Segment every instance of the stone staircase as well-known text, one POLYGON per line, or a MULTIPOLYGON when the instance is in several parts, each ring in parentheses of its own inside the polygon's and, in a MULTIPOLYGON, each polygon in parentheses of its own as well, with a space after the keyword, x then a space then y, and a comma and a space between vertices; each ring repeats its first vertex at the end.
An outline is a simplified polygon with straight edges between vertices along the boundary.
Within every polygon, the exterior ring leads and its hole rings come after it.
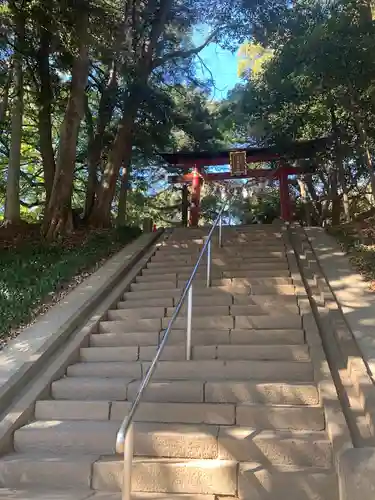
MULTIPOLYGON (((298 306, 295 287, 291 278, 283 238, 273 226, 224 228, 224 248, 213 247, 212 288, 206 288, 206 268, 203 262, 194 283, 192 361, 185 361, 186 316, 184 310, 178 319, 136 416, 135 454, 132 487, 137 496, 171 498, 184 494, 183 498, 212 499, 216 496, 255 500, 271 500, 291 498, 295 500, 337 500, 336 477, 333 467, 331 444, 326 434, 324 412, 316 384, 298 306)), ((123 457, 115 455, 114 449, 117 430, 133 401, 179 298, 194 265, 207 230, 176 230, 164 238, 147 266, 90 338, 89 346, 81 348, 79 360, 68 368, 65 376, 52 383, 50 396, 35 403, 34 419, 14 433, 14 453, 0 459, 0 487, 32 491, 71 489, 71 500, 82 500, 77 491, 121 492, 123 457)), ((103 493, 99 499, 120 498, 120 494, 107 496, 103 493)))

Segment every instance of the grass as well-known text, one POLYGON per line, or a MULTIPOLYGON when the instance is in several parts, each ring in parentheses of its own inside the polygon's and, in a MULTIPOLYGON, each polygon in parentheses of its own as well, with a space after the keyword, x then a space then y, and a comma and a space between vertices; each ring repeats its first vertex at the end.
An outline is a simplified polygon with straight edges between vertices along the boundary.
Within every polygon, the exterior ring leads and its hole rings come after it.
POLYGON ((28 323, 34 317, 36 308, 52 297, 55 292, 60 290, 78 275, 91 270, 104 259, 122 248, 138 236, 141 231, 137 228, 120 228, 122 229, 88 233, 82 232, 74 235, 63 243, 47 245, 39 241, 29 242, 0 250, 0 339, 6 336, 12 330, 28 323))
POLYGON ((363 242, 364 238, 362 233, 358 232, 358 230, 352 226, 344 226, 342 227, 329 228, 328 232, 336 237, 342 248, 347 252, 351 262, 355 269, 369 281, 375 281, 375 243, 372 238, 370 240, 368 237, 366 243, 363 242))

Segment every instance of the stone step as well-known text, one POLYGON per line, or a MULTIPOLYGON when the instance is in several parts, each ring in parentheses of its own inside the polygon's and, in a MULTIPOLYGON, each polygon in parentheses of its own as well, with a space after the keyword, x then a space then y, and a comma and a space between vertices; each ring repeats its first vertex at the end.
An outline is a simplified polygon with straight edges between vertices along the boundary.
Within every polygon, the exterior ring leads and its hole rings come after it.
MULTIPOLYGON (((284 277, 290 276, 288 268, 279 266, 271 269, 251 269, 229 266, 222 267, 216 266, 211 266, 211 277, 216 279, 220 278, 245 277, 255 278, 284 277)), ((170 265, 167 269, 159 268, 143 269, 141 278, 142 277, 144 281, 158 280, 156 279, 165 280, 174 279, 176 275, 181 279, 188 279, 193 271, 193 266, 181 267, 177 268, 170 265)), ((196 278, 202 279, 206 278, 207 272, 206 265, 198 268, 196 275, 196 278)))
MULTIPOLYGON (((215 305, 209 306, 198 306, 193 303, 193 315, 204 316, 228 315, 237 316, 280 316, 287 315, 289 316, 294 314, 299 316, 299 308, 295 305, 287 309, 281 305, 275 305, 271 308, 260 305, 241 305, 219 306, 215 305)), ((175 311, 175 307, 169 307, 166 311, 166 317, 171 317, 175 311)), ((179 316, 186 316, 187 307, 185 303, 180 312, 179 316)))
MULTIPOLYGON (((150 319, 161 318, 166 316, 166 308, 162 307, 143 307, 145 308, 127 309, 123 309, 121 308, 113 310, 109 310, 107 313, 107 319, 111 321, 120 320, 127 320, 150 319)), ((229 315, 229 306, 226 310, 229 315)))
MULTIPOLYGON (((194 287, 194 295, 200 296, 231 295, 235 296, 236 295, 268 295, 295 296, 296 291, 294 285, 257 285, 255 284, 250 286, 236 285, 232 283, 226 286, 219 287, 215 286, 209 288, 205 287, 194 287)), ((167 297, 180 298, 184 287, 175 288, 155 289, 146 289, 138 290, 133 289, 131 292, 126 292, 124 295, 125 298, 130 297, 133 299, 155 298, 159 298, 162 296, 167 297)), ((143 285, 138 283, 134 283, 134 285, 143 285)))
MULTIPOLYGON (((238 278, 232 278, 212 279, 212 287, 239 287, 266 286, 270 287, 280 285, 291 285, 293 280, 289 277, 280 277, 258 278, 236 277, 238 278)), ((194 279, 193 285, 197 288, 198 287, 202 287, 207 288, 207 284, 206 279, 194 279)), ((185 285, 185 280, 178 280, 177 283, 178 287, 185 285)))
MULTIPOLYGON (((279 500, 283 498, 293 498, 293 500, 338 500, 337 478, 333 472, 318 468, 284 467, 267 468, 256 462, 245 462, 241 464, 238 476, 236 462, 215 460, 201 460, 187 462, 182 460, 162 459, 157 460, 137 459, 133 466, 133 491, 162 491, 168 493, 179 493, 184 492, 204 494, 212 494, 245 500, 279 500)), ((121 461, 103 459, 94 464, 93 488, 111 491, 119 491, 121 487, 123 465, 121 461)))
MULTIPOLYGON (((201 360, 213 359, 232 360, 287 360, 304 361, 309 360, 309 353, 307 345, 302 345, 252 346, 218 345, 212 346, 194 346, 192 350, 192 359, 201 360)), ((80 353, 81 361, 88 362, 138 361, 152 361, 156 354, 157 345, 151 346, 105 347, 97 347, 81 348, 80 353)), ((167 345, 164 349, 159 360, 186 360, 186 351, 185 346, 171 346, 167 345)))
MULTIPOLYGON (((264 275, 267 276, 271 273, 275 274, 281 271, 289 270, 287 261, 272 262, 271 264, 258 262, 244 261, 236 263, 228 262, 225 263, 217 259, 213 259, 211 263, 211 271, 216 273, 225 272, 229 273, 236 272, 254 273, 254 278, 258 272, 261 278, 263 273, 267 273, 264 275)), ((142 275, 147 276, 152 276, 164 274, 179 274, 184 273, 190 276, 196 262, 192 262, 188 264, 180 264, 178 263, 161 266, 155 266, 152 260, 145 269, 142 270, 142 275)), ((200 264, 197 272, 201 274, 207 273, 207 268, 206 261, 200 262, 200 264)))
POLYGON ((297 306, 297 299, 295 295, 291 296, 285 295, 286 296, 280 295, 263 295, 233 295, 233 305, 260 305, 264 307, 271 308, 277 306, 290 307, 297 306))
MULTIPOLYGON (((288 263, 286 260, 282 260, 267 262, 257 261, 253 262, 252 260, 245 261, 241 259, 235 262, 230 262, 232 261, 225 262, 219 259, 212 257, 212 271, 224 271, 228 272, 235 271, 247 271, 262 272, 282 270, 288 269, 288 263)), ((188 273, 192 271, 195 263, 183 264, 185 263, 177 264, 161 265, 161 263, 151 261, 147 266, 147 268, 143 269, 142 274, 149 275, 174 272, 172 273, 182 273, 180 272, 188 273)), ((199 270, 203 269, 206 273, 206 261, 202 261, 199 267, 199 270)))
POLYGON ((269 467, 282 465, 286 466, 317 467, 329 469, 332 464, 332 453, 331 444, 324 432, 292 431, 264 431, 258 432, 254 429, 246 427, 238 427, 220 426, 218 437, 218 458, 226 460, 236 460, 240 462, 256 462, 269 467))
MULTIPOLYGON (((282 498, 293 498, 293 500, 338 500, 337 478, 333 472, 318 468, 275 466, 271 468, 256 462, 241 462, 238 469, 237 461, 213 460, 202 460, 158 459, 136 458, 133 467, 133 493, 135 500, 214 500, 214 495, 224 495, 245 500, 278 500, 282 498)), ((11 454, 0 460, 0 482, 10 488, 22 489, 22 493, 11 491, 9 499, 16 500, 86 500, 88 496, 82 492, 87 492, 91 482, 93 488, 99 492, 90 490, 90 500, 121 500, 120 494, 122 481, 123 461, 114 457, 104 458, 86 456, 39 454, 11 454), (45 491, 56 492, 56 496, 46 495, 45 491), (79 496, 74 495, 74 491, 80 491, 79 496), (67 489, 67 478, 69 478, 69 489, 67 489)))
POLYGON ((120 333, 134 333, 139 332, 141 333, 150 332, 150 334, 161 331, 162 327, 162 322, 161 318, 155 318, 151 319, 136 319, 120 321, 101 321, 99 324, 99 332, 104 333, 110 332, 113 333, 119 332, 120 333))
MULTIPOLYGON (((148 283, 168 281, 172 281, 177 282, 177 280, 185 280, 189 279, 191 275, 192 269, 187 272, 175 272, 169 266, 169 270, 163 271, 159 273, 148 274, 143 271, 141 275, 137 276, 136 283, 148 283)), ((212 269, 211 279, 220 280, 223 276, 223 271, 214 269, 212 269)), ((197 272, 195 279, 202 280, 206 278, 207 271, 201 270, 197 272)))
POLYGON ((319 395, 316 386, 312 384, 303 384, 295 382, 267 383, 257 383, 245 381, 210 381, 205 383, 204 390, 204 397, 206 402, 243 404, 284 405, 319 405, 319 395))
POLYGON ((306 468, 279 466, 281 467, 262 467, 261 463, 253 462, 244 462, 239 464, 238 490, 237 494, 239 499, 244 500, 279 500, 283 499, 304 500, 338 500, 339 496, 337 477, 334 471, 328 471, 317 468, 306 468))
MULTIPOLYGON (((275 306, 272 308, 263 307, 260 305, 233 305, 229 306, 221 305, 214 305, 206 306, 193 304, 193 316, 238 316, 282 316, 287 315, 288 317, 292 314, 289 308, 287 312, 283 306, 275 306)), ((174 313, 175 307, 164 308, 162 307, 148 307, 131 309, 118 307, 120 308, 108 311, 107 316, 109 321, 143 319, 151 319, 167 317, 171 317, 174 313)), ((187 304, 185 303, 180 312, 179 316, 186 316, 187 304)), ((299 311, 296 305, 294 309, 294 314, 298 316, 299 311)), ((298 324, 298 320, 295 317, 295 320, 298 324)), ((283 322, 285 325, 286 318, 283 322)))
MULTIPOLYGON (((286 254, 275 256, 245 256, 247 255, 239 256, 235 256, 228 254, 219 256, 216 252, 212 257, 212 263, 213 265, 221 268, 229 266, 236 267, 245 267, 249 266, 252 268, 258 264, 268 267, 267 265, 273 266, 280 264, 283 266, 287 263, 286 254)), ((184 257, 173 254, 169 260, 172 266, 182 266, 186 268, 190 267, 190 268, 194 267, 196 260, 196 255, 192 256, 186 255, 184 257)), ((165 259, 158 259, 158 252, 147 265, 147 269, 155 269, 159 267, 171 269, 166 264, 165 259)), ((205 267, 205 261, 200 264, 205 267)))
MULTIPOLYGON (((262 262, 274 262, 273 259, 277 259, 281 262, 287 263, 287 255, 284 250, 279 248, 268 252, 266 248, 264 252, 260 250, 256 252, 238 251, 233 249, 230 251, 219 251, 215 249, 212 250, 212 261, 215 266, 217 264, 221 267, 229 267, 232 265, 237 266, 242 260, 242 264, 258 262, 262 259, 262 262)), ((174 266, 183 263, 194 266, 201 252, 189 251, 183 249, 175 252, 169 252, 165 251, 159 252, 154 256, 150 262, 155 263, 164 263, 165 268, 167 262, 174 266)), ((201 260, 201 265, 205 265, 207 261, 206 253, 201 260)))
MULTIPOLYGON (((279 381, 294 381, 307 382, 313 380, 313 372, 311 363, 303 361, 259 361, 255 360, 250 363, 246 361, 232 361, 212 360, 192 361, 159 361, 153 375, 153 380, 248 380, 279 381)), ((120 377, 138 379, 144 377, 150 365, 148 362, 86 362, 74 364, 68 367, 67 372, 68 377, 91 377, 116 378, 120 377)))
MULTIPOLYGON (((198 329, 214 329, 218 330, 239 329, 273 329, 276 325, 281 329, 300 329, 302 325, 302 320, 300 316, 296 314, 288 314, 269 316, 231 316, 227 315, 219 316, 199 316, 193 314, 192 323, 193 328, 198 329)), ((112 332, 126 333, 141 332, 153 332, 168 328, 170 321, 170 317, 158 319, 127 319, 127 315, 126 310, 116 310, 109 313, 110 320, 100 322, 99 329, 100 333, 112 332)), ((174 323, 173 328, 177 330, 185 330, 187 318, 183 316, 178 316, 174 323)))
MULTIPOLYGON (((270 242, 274 244, 283 242, 281 235, 261 233, 263 234, 249 233, 242 233, 240 234, 233 232, 227 235, 228 239, 225 246, 229 245, 254 243, 261 244, 266 244, 270 242)), ((161 242, 160 246, 163 247, 173 245, 202 245, 206 242, 209 231, 209 228, 206 233, 206 234, 202 232, 200 235, 180 238, 176 238, 174 234, 170 237, 161 242)), ((219 235, 213 235, 212 241, 215 245, 219 235)))
MULTIPOLYGON (((147 299, 132 299, 130 293, 128 297, 125 301, 121 301, 116 305, 120 309, 135 309, 149 307, 173 307, 178 304, 179 297, 163 297, 147 299)), ((193 305, 206 306, 228 306, 233 304, 233 296, 227 294, 217 295, 211 296, 201 296, 193 298, 193 305)))
MULTIPOLYGON (((212 252, 216 254, 217 252, 231 254, 235 253, 247 255, 263 251, 266 255, 274 251, 285 251, 285 244, 279 241, 272 241, 262 242, 261 240, 252 242, 235 242, 231 243, 229 239, 225 243, 221 249, 215 242, 212 242, 212 252)), ((167 244, 159 247, 158 253, 162 253, 166 255, 173 254, 197 254, 203 249, 203 243, 194 244, 194 243, 177 243, 173 244, 167 244)))
MULTIPOLYGON (((192 332, 192 346, 214 346, 219 344, 244 345, 297 345, 304 344, 304 332, 300 329, 271 329, 267 330, 259 329, 243 329, 235 330, 223 329, 217 330, 207 329, 201 330, 195 328, 192 332)), ((126 346, 143 346, 158 345, 164 335, 158 331, 140 332, 125 332, 119 327, 118 331, 111 331, 114 322, 101 322, 100 327, 101 333, 90 335, 90 346, 98 347, 109 346, 107 347, 126 346)), ((186 345, 186 329, 173 329, 168 340, 168 346, 186 345)))
MULTIPOLYGON (((54 488, 46 488, 36 487, 26 489, 0 488, 0 498, 3 500, 89 500, 121 500, 121 493, 101 492, 96 492, 90 489, 81 489, 57 490, 54 488)), ((200 495, 153 493, 132 492, 132 498, 135 500, 216 500, 215 495, 200 495)))
MULTIPOLYGON (((154 411, 162 417, 162 421, 170 421, 169 406, 165 403, 178 403, 185 404, 200 403, 199 412, 205 411, 204 403, 270 405, 319 406, 319 397, 317 389, 314 385, 305 383, 257 383, 245 381, 219 381, 202 382, 192 381, 190 388, 186 381, 157 381, 150 383, 141 404, 142 408, 137 415, 138 421, 148 421, 154 418, 154 411), (155 403, 160 406, 152 406, 147 403, 155 403)), ((113 379, 113 388, 100 382, 96 391, 92 390, 87 399, 80 398, 82 391, 88 383, 80 378, 66 378, 53 386, 54 401, 36 402, 36 418, 41 419, 53 419, 57 418, 106 420, 112 407, 109 402, 126 398, 130 401, 135 399, 140 382, 124 382, 121 387, 118 379, 113 379), (52 407, 56 413, 51 413, 52 407), (46 413, 46 406, 50 413, 46 413), (126 392, 124 396, 124 385, 126 392), (72 391, 78 388, 77 392, 72 391)), ((101 379, 90 379, 91 384, 101 379)), ((184 413, 179 419, 188 418, 184 413)), ((207 405, 208 410, 212 410, 212 405, 207 405)), ((199 416, 192 416, 199 421, 199 416)))
MULTIPOLYGON (((233 296, 229 294, 221 294, 223 295, 205 296, 193 296, 193 306, 225 306, 238 305, 259 306, 266 310, 278 308, 283 308, 285 311, 298 313, 299 309, 295 297, 291 296, 280 297, 276 296, 245 296, 241 295, 237 296, 233 296)), ((139 299, 132 300, 131 296, 124 301, 120 301, 117 305, 117 309, 134 309, 154 307, 165 307, 163 308, 173 307, 177 305, 179 298, 164 298, 164 297, 139 300, 139 299)))
MULTIPOLYGON (((285 344, 289 345, 298 344, 302 344, 305 342, 304 337, 304 333, 302 329, 261 329, 233 329, 230 333, 230 344, 235 345, 263 345, 278 344, 282 345, 285 344)), ((275 321, 277 325, 279 324, 275 321)))
MULTIPOLYGON (((166 423, 135 423, 134 456, 140 456, 168 458, 211 459, 246 461, 257 461, 266 465, 287 465, 329 468, 332 460, 331 447, 324 433, 301 431, 261 431, 256 433, 254 429, 212 425, 193 425, 166 423)), ((61 420, 38 420, 27 425, 16 431, 14 437, 15 450, 21 453, 42 452, 61 454, 77 453, 110 455, 115 454, 115 441, 120 422, 126 413, 121 413, 123 403, 118 403, 118 410, 114 409, 115 416, 120 417, 109 421, 61 420)))
MULTIPOLYGON (((86 377, 68 377, 55 381, 52 385, 51 394, 54 399, 65 400, 92 401, 125 401, 127 398, 130 402, 136 397, 140 381, 135 381, 131 379, 117 378, 113 377, 104 379, 98 376, 86 377)), ((178 402, 191 403, 204 401, 204 381, 178 381, 166 381, 155 381, 150 383, 143 396, 143 402, 178 402)))
POLYGON ((156 290, 160 291, 160 295, 161 294, 163 290, 172 290, 176 289, 177 285, 177 280, 169 281, 162 281, 158 280, 158 281, 150 283, 140 283, 136 282, 131 285, 131 291, 147 291, 156 290))
MULTIPOLYGON (((286 254, 285 249, 274 249, 270 250, 266 249, 252 250, 250 252, 247 248, 244 252, 243 250, 227 249, 223 248, 219 252, 218 248, 213 250, 213 257, 216 259, 220 259, 225 261, 237 259, 244 259, 248 260, 259 259, 274 259, 272 258, 286 259, 286 254)), ((177 262, 187 259, 191 262, 196 262, 200 251, 194 251, 183 249, 177 250, 173 252, 169 251, 158 251, 152 259, 153 262, 177 262)))
MULTIPOLYGON (((159 344, 160 336, 159 330, 146 332, 135 332, 123 333, 121 331, 111 331, 112 322, 104 322, 100 324, 100 330, 102 333, 90 335, 90 345, 95 347, 110 346, 141 346, 155 345, 159 344)), ((179 339, 182 336, 178 336, 179 339)))
MULTIPOLYGON (((211 282, 212 287, 248 287, 250 288, 254 286, 274 287, 292 285, 292 279, 287 277, 261 278, 245 278, 225 278, 217 279, 213 278, 211 282)), ((162 281, 158 280, 154 281, 141 282, 137 280, 144 278, 142 276, 138 277, 136 282, 131 285, 131 291, 144 291, 159 290, 161 294, 165 290, 173 290, 177 288, 182 288, 186 285, 186 280, 176 279, 172 278, 168 280, 162 281)), ((207 288, 207 283, 206 279, 201 279, 195 278, 193 284, 194 288, 207 288)))
POLYGON ((274 405, 270 406, 247 404, 236 405, 236 425, 250 427, 255 429, 280 430, 306 430, 323 431, 325 427, 324 413, 322 408, 318 406, 300 406, 296 407, 290 406, 278 406, 274 405))
MULTIPOLYGON (((28 491, 33 488, 40 487, 47 488, 60 489, 64 491, 75 488, 85 489, 90 488, 92 476, 92 465, 100 457, 97 455, 93 456, 88 454, 82 455, 59 455, 48 453, 33 453, 27 454, 13 453, 0 458, 0 485, 5 485, 9 488, 24 488, 28 491)), ((45 500, 54 500, 50 498, 45 500)))
MULTIPOLYGON (((235 249, 239 248, 244 250, 251 249, 249 250, 264 248, 284 247, 285 246, 281 238, 257 238, 250 235, 248 237, 240 238, 232 237, 226 239, 221 249, 235 249)), ((196 250, 201 249, 206 241, 206 238, 199 238, 197 239, 182 241, 168 239, 161 243, 159 247, 159 251, 163 251, 165 250, 172 251, 181 249, 196 250)), ((216 238, 211 240, 213 248, 219 248, 216 238)))
MULTIPOLYGON (((233 425, 250 427, 260 430, 298 430, 321 431, 325 429, 323 409, 318 406, 268 406, 256 404, 235 404, 183 403, 157 403, 147 405, 149 412, 141 414, 137 418, 143 421, 197 424, 201 423, 215 425, 233 426, 233 425)), ((129 403, 120 403, 114 403, 110 417, 114 420, 122 421, 129 411, 129 403)), ((134 384, 134 399, 138 387, 134 384)))
MULTIPOLYGON (((215 460, 159 459, 138 458, 133 461, 132 484, 132 490, 146 492, 186 493, 193 494, 213 494, 235 496, 237 491, 237 461, 215 460)), ((103 458, 95 463, 93 467, 93 476, 92 487, 97 490, 112 491, 120 491, 123 477, 123 460, 112 458, 107 459, 103 458)))
MULTIPOLYGON (((288 314, 269 316, 224 316, 193 316, 192 323, 193 328, 200 329, 252 329, 272 329, 276 326, 281 329, 300 329, 302 326, 302 320, 300 316, 296 314, 288 314)), ((186 329, 186 324, 187 318, 178 316, 174 323, 174 328, 181 330, 186 329)), ((123 331, 128 331, 132 329, 134 321, 127 321, 121 326, 117 326, 123 331)), ((161 319, 162 329, 167 328, 171 319, 166 317, 161 319)), ((122 323, 117 321, 114 323, 122 323)), ((146 320, 138 320, 141 321, 148 321, 146 320)))
MULTIPOLYGON (((174 297, 157 297, 145 299, 132 299, 131 292, 126 300, 122 300, 118 303, 117 307, 123 309, 135 309, 149 307, 173 307, 175 303, 174 297)), ((233 301, 230 296, 223 298, 227 301, 224 305, 230 305, 233 301)), ((217 305, 222 305, 221 303, 217 305)), ((176 301, 177 304, 177 298, 176 301)))
MULTIPOLYGON (((266 280, 266 283, 270 278, 272 283, 290 284, 291 280, 285 280, 281 278, 289 278, 290 274, 289 270, 285 269, 263 271, 247 270, 239 270, 223 271, 215 269, 211 269, 211 276, 212 284, 218 286, 227 284, 227 279, 240 278, 247 278, 251 281, 255 280, 266 280)), ((151 283, 177 280, 177 282, 185 281, 190 278, 192 270, 185 272, 171 272, 171 268, 169 268, 168 272, 149 274, 144 273, 136 278, 137 283, 151 283)), ((201 270, 196 273, 194 281, 201 282, 207 279, 207 271, 201 270)))

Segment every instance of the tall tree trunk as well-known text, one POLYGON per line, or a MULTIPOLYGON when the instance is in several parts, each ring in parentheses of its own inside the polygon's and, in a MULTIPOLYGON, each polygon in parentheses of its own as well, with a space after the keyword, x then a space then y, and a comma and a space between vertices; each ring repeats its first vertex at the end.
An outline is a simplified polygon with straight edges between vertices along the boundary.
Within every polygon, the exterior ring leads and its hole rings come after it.
MULTIPOLYGON (((339 179, 343 194, 343 205, 345 217, 346 222, 350 222, 351 218, 349 199, 344 170, 342 167, 339 172, 339 179)), ((342 166, 342 161, 341 164, 342 166)))
MULTIPOLYGON (((115 140, 97 192, 97 199, 94 205, 89 221, 94 227, 108 227, 111 223, 111 208, 120 168, 122 164, 129 165, 131 160, 134 130, 135 121, 138 110, 143 98, 143 92, 146 87, 150 75, 153 70, 153 59, 158 41, 165 28, 166 21, 172 5, 173 0, 161 0, 158 8, 152 6, 153 19, 148 43, 144 44, 139 58, 136 62, 134 72, 134 78, 129 87, 128 95, 123 104, 124 114, 118 128, 115 140)), ((136 35, 138 37, 137 30, 138 26, 134 26, 136 35)))
POLYGON ((368 134, 367 133, 363 118, 362 119, 360 106, 355 95, 356 92, 351 85, 350 87, 351 94, 350 97, 350 108, 358 134, 361 147, 362 147, 365 164, 368 170, 371 186, 372 192, 373 202, 375 202, 375 177, 374 166, 369 146, 368 134))
POLYGON ((71 201, 78 135, 80 124, 84 113, 85 89, 88 78, 89 63, 87 39, 88 35, 88 13, 84 11, 77 21, 77 34, 80 33, 79 50, 72 67, 72 76, 70 92, 63 122, 60 131, 59 150, 56 165, 56 171, 51 195, 43 225, 44 234, 47 240, 53 240, 72 228, 71 201))
POLYGON ((370 0, 357 0, 358 4, 358 8, 360 16, 360 19, 361 23, 371 23, 373 19, 372 10, 372 1, 370 0))
POLYGON ((304 216, 305 222, 307 226, 311 226, 311 207, 308 199, 307 188, 305 180, 303 176, 299 178, 297 178, 297 180, 301 194, 301 198, 303 206, 304 216))
POLYGON ((117 218, 117 227, 121 227, 121 226, 125 225, 126 221, 127 203, 127 198, 129 186, 130 169, 130 165, 126 166, 123 166, 123 170, 121 178, 121 185, 120 189, 119 198, 117 218))
POLYGON ((311 205, 313 212, 314 218, 317 224, 321 224, 322 222, 322 204, 316 192, 314 184, 311 176, 305 176, 305 184, 311 199, 311 205))
POLYGON ((129 165, 131 161, 135 115, 128 110, 128 112, 121 121, 102 177, 102 181, 98 189, 96 202, 89 218, 90 224, 96 227, 109 227, 111 224, 111 207, 115 192, 119 172, 121 165, 129 165))
POLYGON ((51 33, 42 27, 40 29, 40 46, 37 56, 39 79, 40 79, 39 102, 38 124, 40 140, 40 149, 42 158, 46 196, 46 206, 48 205, 52 190, 55 171, 55 162, 52 138, 52 119, 51 121, 53 95, 51 82, 49 58, 51 42, 51 33))
POLYGON ((9 92, 13 77, 13 69, 11 63, 9 66, 9 72, 8 77, 6 81, 2 97, 2 99, 0 102, 0 125, 4 122, 5 122, 7 112, 9 104, 9 92))
POLYGON ((95 132, 89 144, 88 151, 88 177, 86 190, 85 211, 85 219, 89 218, 94 205, 96 192, 98 185, 98 167, 100 163, 104 133, 112 118, 116 103, 116 95, 118 86, 117 75, 117 70, 116 63, 113 61, 107 84, 101 95, 99 105, 97 122, 95 132))
POLYGON ((188 218, 189 198, 189 189, 187 185, 183 183, 182 190, 182 200, 181 204, 182 216, 182 226, 184 227, 188 227, 188 218))
POLYGON ((8 169, 6 194, 5 215, 5 221, 9 223, 20 223, 20 173, 21 151, 22 133, 23 111, 23 79, 22 56, 22 47, 24 43, 24 37, 25 19, 15 10, 15 16, 16 44, 13 61, 14 71, 14 95, 11 112, 11 141, 8 169))
POLYGON ((355 112, 355 119, 356 125, 360 140, 361 146, 363 150, 364 158, 365 163, 369 173, 370 180, 373 200, 375 203, 375 178, 374 167, 371 154, 369 147, 368 137, 367 132, 361 119, 359 115, 355 112))
POLYGON ((347 185, 345 175, 343 154, 342 153, 342 148, 340 136, 340 131, 337 119, 335 108, 331 99, 330 107, 330 111, 332 124, 332 128, 334 137, 335 145, 335 163, 339 181, 342 190, 343 196, 343 203, 345 218, 346 222, 350 222, 351 217, 350 215, 350 211, 348 193, 347 185))
POLYGON ((331 207, 332 213, 331 211, 332 225, 336 226, 340 224, 341 212, 341 202, 340 198, 338 194, 338 184, 337 180, 338 176, 338 173, 333 164, 331 170, 329 177, 330 183, 330 191, 331 207))

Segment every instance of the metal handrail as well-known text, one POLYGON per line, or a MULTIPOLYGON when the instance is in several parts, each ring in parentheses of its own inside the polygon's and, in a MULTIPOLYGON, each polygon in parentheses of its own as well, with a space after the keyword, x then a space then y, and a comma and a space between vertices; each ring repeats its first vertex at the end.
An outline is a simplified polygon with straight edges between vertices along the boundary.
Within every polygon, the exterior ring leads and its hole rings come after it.
POLYGON ((219 247, 222 247, 222 215, 229 202, 225 202, 222 206, 216 218, 208 235, 191 274, 184 288, 178 303, 170 320, 155 356, 142 382, 136 397, 128 414, 124 419, 117 434, 116 443, 116 453, 124 453, 124 472, 123 477, 122 500, 131 500, 131 479, 133 455, 133 446, 134 438, 133 419, 144 393, 147 388, 155 370, 160 357, 167 342, 172 328, 178 316, 187 296, 188 298, 187 325, 186 350, 186 359, 191 360, 192 308, 192 284, 197 272, 199 266, 207 249, 207 287, 211 287, 211 244, 214 231, 218 226, 219 232, 219 247))

